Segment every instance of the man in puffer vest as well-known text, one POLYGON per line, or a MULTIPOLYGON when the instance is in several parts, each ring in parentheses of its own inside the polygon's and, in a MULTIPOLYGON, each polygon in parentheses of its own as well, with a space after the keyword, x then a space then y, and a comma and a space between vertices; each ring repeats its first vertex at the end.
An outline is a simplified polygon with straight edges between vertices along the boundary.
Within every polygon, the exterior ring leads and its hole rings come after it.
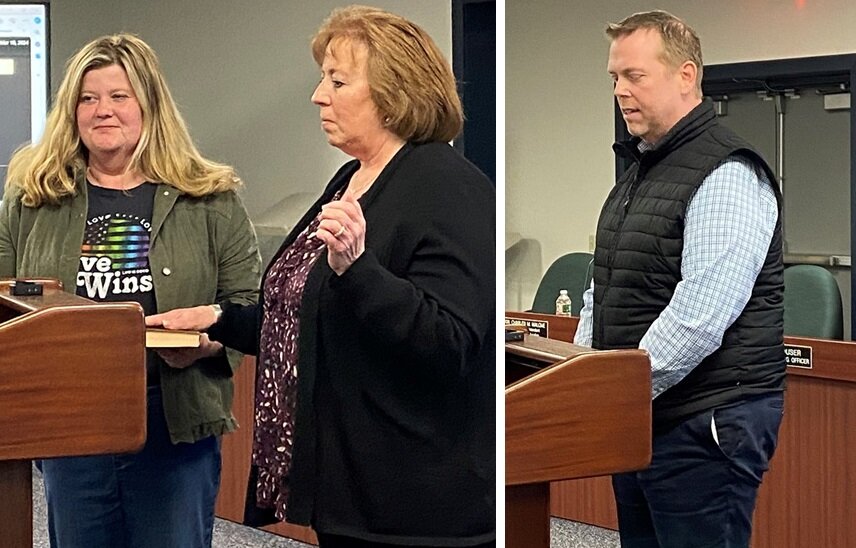
POLYGON ((775 448, 783 410, 785 363, 783 347, 783 287, 781 195, 769 166, 749 144, 717 122, 712 103, 701 96, 702 60, 698 35, 686 23, 664 11, 638 13, 606 28, 610 44, 608 70, 614 81, 614 93, 632 139, 614 146, 616 153, 629 157, 633 163, 609 194, 598 221, 592 288, 586 292, 575 342, 598 349, 641 348, 649 352, 652 370, 653 458, 647 470, 613 475, 622 548, 748 547, 757 492, 775 448))

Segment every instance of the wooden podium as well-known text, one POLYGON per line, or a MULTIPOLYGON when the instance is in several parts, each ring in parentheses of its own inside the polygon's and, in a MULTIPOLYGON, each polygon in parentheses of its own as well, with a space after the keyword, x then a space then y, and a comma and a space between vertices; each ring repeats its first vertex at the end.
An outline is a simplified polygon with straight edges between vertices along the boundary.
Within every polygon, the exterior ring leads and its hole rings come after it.
POLYGON ((9 295, 13 280, 0 279, 0 492, 4 500, 0 504, 0 537, 7 548, 32 548, 32 494, 31 459, 64 456, 137 451, 144 444, 146 433, 145 329, 142 309, 135 303, 98 304, 65 292, 57 280, 33 280, 43 284, 43 295, 20 297, 9 295))
POLYGON ((527 334, 522 342, 506 343, 505 437, 506 451, 506 548, 550 547, 550 481, 596 476, 644 468, 651 460, 651 399, 650 364, 646 353, 640 350, 598 351, 527 334))

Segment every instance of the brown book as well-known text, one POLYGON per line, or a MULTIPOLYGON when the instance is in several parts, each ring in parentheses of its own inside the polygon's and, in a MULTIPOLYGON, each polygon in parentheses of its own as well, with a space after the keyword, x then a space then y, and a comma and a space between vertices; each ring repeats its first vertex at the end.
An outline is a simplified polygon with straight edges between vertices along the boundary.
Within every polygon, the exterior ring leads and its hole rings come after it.
POLYGON ((199 347, 201 334, 199 331, 185 330, 172 330, 148 327, 146 330, 146 348, 190 348, 199 347))

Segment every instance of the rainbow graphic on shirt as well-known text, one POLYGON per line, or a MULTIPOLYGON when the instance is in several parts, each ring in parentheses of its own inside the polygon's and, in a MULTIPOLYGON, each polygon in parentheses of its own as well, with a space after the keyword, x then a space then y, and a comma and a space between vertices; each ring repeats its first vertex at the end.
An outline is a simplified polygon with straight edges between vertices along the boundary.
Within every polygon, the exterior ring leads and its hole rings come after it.
POLYGON ((109 295, 127 295, 147 292, 152 290, 152 280, 149 267, 148 256, 150 244, 150 221, 133 215, 109 214, 94 217, 88 220, 81 249, 80 266, 77 279, 77 287, 85 287, 87 297, 98 300, 104 299, 109 295))
POLYGON ((82 250, 82 256, 105 256, 111 259, 114 270, 146 267, 148 263, 148 256, 150 235, 139 216, 108 215, 104 222, 87 223, 82 250))

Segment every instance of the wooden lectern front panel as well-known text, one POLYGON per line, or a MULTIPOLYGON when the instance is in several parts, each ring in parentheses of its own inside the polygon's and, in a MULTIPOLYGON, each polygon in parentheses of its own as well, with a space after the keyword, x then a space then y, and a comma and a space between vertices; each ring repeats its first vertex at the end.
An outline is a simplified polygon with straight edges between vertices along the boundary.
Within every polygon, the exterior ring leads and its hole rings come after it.
POLYGON ((638 350, 597 351, 527 335, 523 343, 506 344, 507 361, 522 359, 551 361, 563 354, 569 357, 508 386, 505 392, 506 420, 506 485, 516 485, 592 476, 642 468, 650 462, 651 438, 650 366, 646 352, 638 350))
POLYGON ((63 291, 57 280, 31 280, 41 283, 41 295, 11 296, 13 280, 1 279, 0 284, 0 437, 0 493, 4 498, 0 505, 0 537, 5 548, 32 547, 31 459, 36 458, 127 452, 142 448, 146 433, 146 389, 143 311, 137 303, 98 304, 63 291))
POLYGON ((145 371, 144 324, 140 306, 128 304, 59 307, 37 310, 0 324, 0 418, 0 460, 8 460, 132 451, 141 448, 145 439, 145 371))

